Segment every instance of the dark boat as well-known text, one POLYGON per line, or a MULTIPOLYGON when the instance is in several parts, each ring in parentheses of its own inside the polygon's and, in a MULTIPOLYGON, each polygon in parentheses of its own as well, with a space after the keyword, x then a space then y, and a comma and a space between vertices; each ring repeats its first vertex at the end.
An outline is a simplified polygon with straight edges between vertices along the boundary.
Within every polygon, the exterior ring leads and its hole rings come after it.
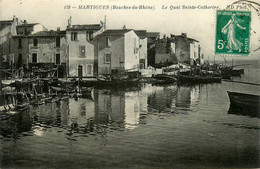
POLYGON ((230 106, 229 113, 234 114, 248 115, 254 117, 260 117, 260 96, 258 95, 254 95, 250 94, 233 92, 227 91, 230 101, 230 106))
POLYGON ((155 83, 161 83, 159 84, 164 83, 173 83, 177 81, 177 80, 174 76, 163 74, 158 74, 153 77, 157 80, 155 83))
POLYGON ((223 67, 225 68, 221 68, 221 72, 222 76, 241 76, 241 74, 244 74, 244 69, 233 69, 233 67, 223 67))
POLYGON ((97 78, 98 81, 97 81, 95 86, 106 85, 128 85, 137 84, 140 80, 140 78, 123 79, 116 79, 112 80, 103 78, 97 78))
POLYGON ((197 75, 193 76, 179 75, 179 79, 181 83, 221 83, 221 79, 222 77, 205 76, 199 76, 197 75))

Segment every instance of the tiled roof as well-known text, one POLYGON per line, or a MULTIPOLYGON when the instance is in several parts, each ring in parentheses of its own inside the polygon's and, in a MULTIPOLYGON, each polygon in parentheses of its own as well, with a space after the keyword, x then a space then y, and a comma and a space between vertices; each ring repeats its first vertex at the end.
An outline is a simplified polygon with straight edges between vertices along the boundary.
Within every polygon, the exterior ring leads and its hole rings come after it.
POLYGON ((89 25, 73 25, 69 28, 66 29, 68 30, 100 30, 102 26, 99 24, 93 24, 89 25))
POLYGON ((191 38, 185 37, 182 35, 172 35, 171 33, 171 38, 179 38, 183 39, 186 38, 191 41, 200 42, 198 40, 191 38))
POLYGON ((136 33, 139 38, 144 38, 148 35, 147 34, 146 30, 134 30, 135 34, 136 33))
POLYGON ((146 35, 147 37, 154 38, 158 37, 160 34, 159 32, 147 32, 146 35))
POLYGON ((64 36, 65 38, 66 34, 66 31, 41 31, 27 36, 25 35, 20 35, 12 36, 15 38, 30 37, 53 37, 64 36))
POLYGON ((12 25, 13 20, 6 20, 4 21, 0 21, 0 30, 1 30, 7 26, 12 25))
POLYGON ((66 36, 66 31, 41 31, 36 33, 35 33, 31 35, 28 36, 32 37, 53 37, 62 36, 66 36))
POLYGON ((112 29, 104 31, 102 34, 99 35, 105 36, 118 35, 123 35, 128 32, 133 30, 131 29, 112 29))
POLYGON ((31 27, 38 24, 40 23, 36 23, 26 24, 28 23, 25 24, 17 25, 17 27, 31 27))

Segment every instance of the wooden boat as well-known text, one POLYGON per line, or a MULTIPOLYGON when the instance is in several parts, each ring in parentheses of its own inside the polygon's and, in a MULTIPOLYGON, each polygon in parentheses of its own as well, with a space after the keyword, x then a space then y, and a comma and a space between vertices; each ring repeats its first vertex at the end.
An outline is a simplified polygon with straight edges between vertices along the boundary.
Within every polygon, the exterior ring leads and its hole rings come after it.
POLYGON ((221 74, 224 76, 241 76, 239 75, 244 74, 244 69, 233 69, 233 67, 223 67, 225 68, 221 68, 221 74))
POLYGON ((260 117, 260 97, 259 95, 255 95, 243 93, 233 92, 227 91, 230 101, 230 107, 229 112, 234 114, 235 113, 241 114, 244 115, 248 115, 256 117, 260 117))
POLYGON ((113 80, 101 78, 97 78, 98 82, 97 80, 96 85, 100 86, 101 85, 128 85, 137 84, 140 80, 140 78, 123 79, 117 79, 113 80))
POLYGON ((196 76, 198 75, 193 76, 179 75, 179 79, 181 83, 221 83, 221 79, 222 77, 205 76, 196 76))
POLYGON ((164 83, 173 83, 177 81, 177 80, 174 76, 163 74, 158 74, 153 77, 157 80, 155 83, 161 83, 159 84, 164 83))

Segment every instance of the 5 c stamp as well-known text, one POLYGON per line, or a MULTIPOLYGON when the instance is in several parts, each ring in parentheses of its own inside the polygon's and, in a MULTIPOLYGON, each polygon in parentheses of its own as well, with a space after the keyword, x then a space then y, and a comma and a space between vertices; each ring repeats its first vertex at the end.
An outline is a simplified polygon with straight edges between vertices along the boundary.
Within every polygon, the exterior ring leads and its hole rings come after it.
POLYGON ((236 11, 230 10, 232 11, 222 10, 217 10, 216 21, 216 28, 215 49, 215 54, 241 55, 249 55, 250 49, 249 50, 250 44, 249 46, 250 40, 250 32, 251 12, 249 11, 236 11))

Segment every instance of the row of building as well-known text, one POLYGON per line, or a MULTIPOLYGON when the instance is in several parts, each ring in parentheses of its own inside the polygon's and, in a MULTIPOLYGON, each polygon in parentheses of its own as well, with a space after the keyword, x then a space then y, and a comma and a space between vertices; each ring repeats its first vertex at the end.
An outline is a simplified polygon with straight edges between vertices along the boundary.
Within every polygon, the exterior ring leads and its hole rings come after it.
POLYGON ((6 74, 11 74, 17 70, 22 70, 19 68, 26 68, 32 70, 40 70, 55 69, 59 70, 57 76, 62 77, 66 76, 71 77, 82 77, 102 75, 124 72, 128 70, 136 70, 145 69, 150 66, 158 68, 178 63, 182 63, 192 65, 201 63, 201 57, 199 41, 191 38, 188 38, 186 34, 178 35, 172 35, 169 37, 160 38, 160 33, 156 32, 148 32, 144 30, 127 29, 125 26, 121 29, 106 29, 106 19, 98 24, 76 25, 72 25, 72 18, 68 18, 68 24, 66 29, 49 30, 40 23, 28 23, 19 19, 14 16, 12 20, 0 21, 0 50, 1 68, 2 76, 9 76, 6 74))

